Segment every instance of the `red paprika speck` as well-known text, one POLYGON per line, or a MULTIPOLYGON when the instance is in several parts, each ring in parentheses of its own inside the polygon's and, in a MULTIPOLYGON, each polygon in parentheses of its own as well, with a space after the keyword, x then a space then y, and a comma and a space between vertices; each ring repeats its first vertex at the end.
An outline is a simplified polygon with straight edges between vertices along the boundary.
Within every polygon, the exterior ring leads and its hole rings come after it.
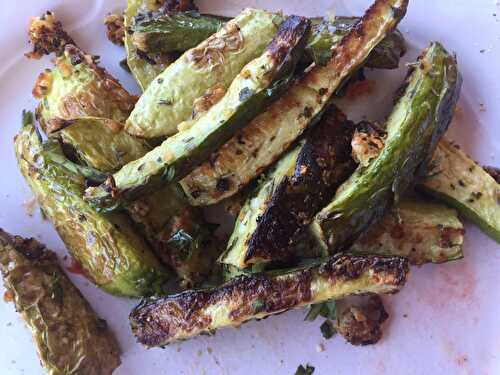
POLYGON ((72 258, 71 263, 67 268, 66 266, 67 271, 74 274, 78 274, 83 275, 84 273, 83 269, 80 263, 76 261, 76 260, 72 258))
POLYGON ((6 303, 9 303, 13 301, 14 300, 14 296, 12 292, 8 290, 4 292, 3 298, 6 303))

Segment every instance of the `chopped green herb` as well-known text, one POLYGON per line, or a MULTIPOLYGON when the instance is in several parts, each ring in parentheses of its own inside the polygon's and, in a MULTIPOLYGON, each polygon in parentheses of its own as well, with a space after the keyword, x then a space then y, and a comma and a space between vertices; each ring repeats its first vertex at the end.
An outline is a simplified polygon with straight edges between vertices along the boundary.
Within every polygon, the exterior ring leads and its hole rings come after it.
POLYGON ((315 369, 314 367, 308 364, 307 364, 305 368, 304 367, 303 365, 300 365, 297 369, 295 373, 295 375, 311 375, 314 373, 315 369))
POLYGON ((332 338, 335 334, 336 333, 336 329, 335 329, 332 321, 330 320, 325 320, 323 324, 320 327, 320 328, 323 338, 328 339, 332 338))

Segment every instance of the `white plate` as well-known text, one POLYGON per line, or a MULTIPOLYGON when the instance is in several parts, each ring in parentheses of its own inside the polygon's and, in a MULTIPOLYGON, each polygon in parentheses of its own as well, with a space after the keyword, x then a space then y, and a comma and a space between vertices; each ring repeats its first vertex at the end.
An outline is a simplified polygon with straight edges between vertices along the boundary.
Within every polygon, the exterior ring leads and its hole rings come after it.
MULTIPOLYGON (((386 298, 391 319, 385 327, 383 340, 375 346, 357 348, 344 343, 339 336, 324 342, 318 329, 319 322, 304 323, 304 311, 295 311, 258 322, 251 322, 238 329, 219 331, 215 337, 202 337, 163 349, 147 350, 136 344, 128 329, 127 316, 135 302, 112 297, 98 290, 81 277, 70 275, 100 315, 106 319, 118 337, 123 351, 122 365, 115 374, 293 374, 299 364, 309 363, 316 367, 316 374, 453 374, 500 374, 500 271, 500 247, 472 226, 468 224, 465 247, 466 259, 439 266, 427 266, 414 270, 411 279, 400 294, 386 298), (324 345, 324 352, 316 351, 319 344, 324 345)), ((17 170, 12 149, 12 139, 19 127, 21 110, 35 108, 30 92, 38 72, 50 65, 49 59, 29 61, 22 56, 27 49, 26 28, 30 15, 38 15, 48 9, 54 10, 83 49, 101 56, 102 64, 131 90, 137 91, 131 78, 117 66, 124 52, 105 40, 102 18, 107 12, 122 9, 125 1, 95 0, 38 0, 4 1, 0 13, 0 116, 3 125, 0 143, 1 164, 0 227, 17 234, 39 238, 62 256, 65 252, 63 245, 48 222, 43 221, 37 211, 30 217, 22 204, 31 198, 31 193, 17 170)), ((411 46, 405 61, 412 60, 429 41, 438 40, 457 54, 464 81, 459 113, 448 136, 456 140, 480 163, 500 166, 500 65, 500 7, 496 0, 412 0, 406 18, 400 26, 411 46)), ((42 374, 29 333, 10 304, 0 302, 0 374, 42 374)), ((321 15, 335 7, 338 14, 359 15, 370 1, 301 0, 199 0, 202 11, 233 15, 246 6, 281 9, 288 13, 321 15)), ((405 74, 404 69, 394 72, 378 72, 369 76, 378 81, 373 97, 357 99, 354 117, 382 118, 388 113, 390 98, 405 74)))

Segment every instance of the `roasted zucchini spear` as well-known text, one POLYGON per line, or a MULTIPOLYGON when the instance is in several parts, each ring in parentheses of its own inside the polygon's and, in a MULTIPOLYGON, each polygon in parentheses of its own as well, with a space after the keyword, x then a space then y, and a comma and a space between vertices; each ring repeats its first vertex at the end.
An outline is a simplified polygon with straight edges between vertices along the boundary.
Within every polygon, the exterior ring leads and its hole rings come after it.
MULTIPOLYGON (((183 287, 192 287, 207 279, 213 269, 218 252, 208 225, 203 219, 201 212, 189 205, 180 187, 176 184, 172 184, 125 206, 125 210, 148 241, 156 254, 163 262, 175 270, 183 287)), ((91 169, 72 163, 58 152, 46 153, 53 162, 60 163, 67 168, 72 168, 92 181, 104 182, 100 171, 111 173, 117 170, 127 162, 139 158, 150 149, 145 142, 125 133, 122 125, 111 120, 96 118, 82 118, 70 121, 67 126, 51 134, 60 139, 64 147, 74 152, 80 161, 91 169)))
POLYGON ((87 189, 86 198, 93 206, 102 209, 114 209, 125 202, 155 190, 162 186, 178 181, 204 160, 214 150, 224 143, 239 129, 244 126, 261 110, 271 103, 286 88, 303 48, 306 34, 309 27, 309 21, 303 17, 291 16, 283 23, 278 32, 261 56, 247 64, 232 83, 224 97, 191 126, 169 138, 142 158, 126 165, 101 186, 87 189))
POLYGON ((47 69, 39 75, 32 92, 34 97, 40 100, 36 113, 43 130, 48 134, 53 128, 58 129, 65 120, 70 120, 77 117, 92 116, 107 118, 120 122, 124 122, 132 110, 136 101, 136 97, 130 95, 121 85, 118 81, 111 76, 102 68, 97 65, 97 58, 85 54, 73 44, 67 44, 71 39, 64 38, 65 33, 60 24, 52 15, 42 22, 40 18, 34 18, 30 25, 30 37, 35 46, 48 43, 47 39, 58 48, 38 47, 38 53, 44 53, 48 54, 52 52, 60 53, 55 62, 55 67, 51 70, 47 69), (32 29, 41 29, 40 22, 45 26, 36 34, 32 29))
POLYGON ((334 49, 332 57, 326 66, 317 66, 295 82, 285 94, 226 143, 184 179, 180 182, 193 205, 207 205, 216 203, 236 193, 275 161, 304 132, 307 127, 317 122, 332 96, 342 82, 361 66, 374 48, 386 35, 390 33, 405 14, 407 4, 407 0, 377 0, 356 26, 351 29, 334 49))
MULTIPOLYGON (((94 211, 82 198, 86 179, 58 163, 53 162, 51 157, 43 150, 40 137, 32 122, 31 116, 27 113, 24 117, 24 125, 15 140, 15 150, 19 168, 28 183, 45 215, 53 224, 73 257, 81 264, 86 276, 98 286, 113 294, 135 297, 161 291, 161 286, 169 275, 158 261, 142 238, 135 233, 127 217, 121 214, 102 215, 94 211)), ((51 153, 60 153, 60 158, 64 158, 61 150, 53 146, 51 153)))
POLYGON ((377 223, 370 227, 353 245, 348 251, 353 254, 360 255, 366 254, 384 256, 402 256, 408 258, 411 264, 420 265, 427 263, 440 263, 463 258, 462 248, 464 237, 464 228, 457 216, 457 212, 440 204, 428 202, 416 196, 403 198, 398 204, 377 223))
MULTIPOLYGON (((202 15, 197 12, 185 12, 183 13, 164 15, 165 14, 155 15, 143 14, 137 18, 133 27, 132 42, 137 49, 146 53, 157 52, 155 53, 183 52, 197 45, 219 30, 230 18, 208 15, 202 15)), ((333 20, 313 20, 313 25, 306 44, 306 55, 304 59, 304 65, 314 62, 319 65, 325 65, 332 56, 332 47, 338 43, 341 39, 355 24, 360 19, 355 17, 337 17, 333 20)), ((398 67, 400 58, 406 51, 404 38, 400 32, 396 30, 384 39, 373 49, 366 62, 365 66, 369 68, 394 69, 398 67)))
POLYGON ((260 55, 266 46, 270 42, 277 30, 275 23, 276 16, 264 11, 251 9, 246 9, 237 17, 228 23, 218 32, 194 48, 185 53, 154 80, 140 98, 134 110, 126 123, 126 131, 139 137, 150 138, 165 137, 176 133, 178 124, 190 117, 194 100, 199 97, 208 89, 218 84, 227 89, 233 80, 246 64, 260 55))
POLYGON ((31 330, 41 364, 49 375, 85 374, 90 375, 110 375, 120 364, 119 347, 105 321, 99 318, 77 288, 71 282, 59 266, 56 255, 34 239, 25 239, 18 236, 13 236, 0 229, 0 268, 7 291, 11 293, 17 310, 31 330))
POLYGON ((417 186, 423 191, 433 196, 437 199, 456 208, 459 212, 477 225, 494 240, 500 243, 500 184, 496 182, 494 178, 466 155, 458 146, 442 139, 433 155, 428 176, 417 186))
POLYGON ((159 9, 159 2, 156 0, 127 0, 127 6, 124 12, 123 19, 125 31, 124 36, 124 43, 126 51, 126 63, 131 72, 142 91, 145 91, 151 82, 174 61, 174 57, 161 53, 152 58, 145 54, 137 50, 133 44, 131 34, 127 31, 134 25, 134 18, 138 13, 155 11, 159 9))
POLYGON ((93 117, 82 117, 60 123, 61 128, 52 130, 51 137, 55 137, 61 140, 64 145, 70 146, 76 157, 84 164, 103 172, 110 173, 114 172, 127 163, 137 159, 141 157, 148 152, 151 148, 145 141, 131 136, 125 132, 121 123, 109 119, 93 117))
POLYGON ((425 162, 427 154, 432 154, 440 138, 449 125, 461 89, 461 79, 454 56, 449 54, 439 43, 432 43, 422 54, 407 79, 404 92, 399 99, 386 124, 387 135, 384 147, 379 155, 366 167, 361 166, 339 189, 332 202, 317 214, 311 226, 313 233, 318 239, 323 247, 331 252, 348 249, 360 234, 384 215, 394 202, 398 200, 413 181, 416 172, 425 162))
POLYGON ((230 239, 226 253, 221 258, 222 263, 231 264, 239 268, 245 268, 252 264, 274 261, 285 260, 294 255, 292 251, 295 243, 318 211, 330 201, 339 185, 344 182, 355 169, 356 165, 351 156, 351 142, 354 126, 338 109, 333 106, 323 116, 320 122, 301 144, 284 156, 277 164, 254 194, 244 205, 236 222, 234 232, 230 239))
POLYGON ((130 318, 132 329, 139 342, 149 347, 166 345, 174 341, 186 339, 202 333, 211 333, 220 328, 239 325, 251 319, 259 319, 288 310, 332 299, 344 298, 349 295, 372 292, 377 293, 395 293, 404 285, 408 271, 408 262, 402 258, 387 258, 339 256, 320 264, 289 272, 248 275, 238 277, 217 288, 190 291, 167 297, 146 299, 132 311, 130 318))

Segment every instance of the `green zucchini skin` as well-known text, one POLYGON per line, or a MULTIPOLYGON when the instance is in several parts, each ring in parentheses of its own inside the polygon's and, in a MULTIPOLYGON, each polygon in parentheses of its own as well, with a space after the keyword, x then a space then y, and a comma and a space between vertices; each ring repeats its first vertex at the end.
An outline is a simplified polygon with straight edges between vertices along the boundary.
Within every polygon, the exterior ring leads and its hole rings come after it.
POLYGON ((192 48, 201 43, 206 39, 220 30, 229 19, 207 15, 201 15, 197 12, 186 12, 182 13, 168 15, 160 14, 153 18, 146 15, 141 15, 135 18, 135 22, 132 28, 132 42, 137 49, 146 53, 157 52, 183 52, 192 48))
POLYGON ((323 247, 331 252, 346 250, 369 226, 379 220, 412 183, 419 168, 425 167, 427 156, 432 154, 438 142, 450 123, 459 94, 462 82, 454 56, 450 55, 439 43, 432 43, 419 57, 418 68, 414 67, 406 82, 404 92, 391 113, 386 126, 387 136, 384 147, 378 157, 373 160, 368 167, 360 167, 339 189, 331 203, 317 214, 311 226, 311 230, 323 247))
MULTIPOLYGON (((218 254, 217 247, 211 238, 212 234, 198 209, 190 206, 178 184, 172 184, 139 199, 125 206, 125 211, 134 223, 137 229, 146 239, 157 257, 177 274, 181 287, 192 287, 198 285, 210 276, 218 254)), ((81 118, 66 122, 67 126, 50 135, 60 140, 66 148, 70 146, 80 160, 86 167, 71 162, 56 150, 45 147, 45 155, 54 162, 82 174, 91 181, 102 183, 108 176, 98 171, 113 172, 119 169, 127 162, 139 158, 149 150, 149 146, 142 140, 125 133, 122 125, 111 120, 96 118, 81 118)))
POLYGON ((124 36, 124 44, 126 52, 126 64, 140 88, 144 92, 153 80, 168 67, 175 59, 168 55, 160 54, 159 61, 153 61, 146 59, 144 55, 138 52, 133 43, 132 36, 127 32, 134 24, 134 19, 138 13, 154 11, 158 10, 159 6, 157 0, 127 0, 127 6, 123 14, 125 31, 124 36))
POLYGON ((98 209, 113 210, 124 202, 153 191, 160 187, 179 180, 185 176, 207 157, 214 150, 222 145, 239 129, 247 124, 252 118, 280 95, 291 81, 291 75, 304 47, 305 37, 309 28, 309 21, 304 17, 291 16, 281 26, 278 32, 261 56, 247 64, 233 82, 225 96, 189 128, 169 138, 142 158, 126 165, 100 187, 88 189, 86 197, 98 209))
POLYGON ((131 312, 130 319, 132 330, 139 342, 149 347, 165 345, 178 340, 183 340, 204 333, 211 333, 220 328, 239 325, 251 319, 260 319, 292 309, 333 299, 339 299, 352 294, 375 293, 393 293, 398 291, 405 283, 409 270, 407 261, 402 258, 361 257, 339 256, 313 266, 288 272, 247 275, 240 276, 219 287, 211 289, 188 291, 176 295, 158 298, 146 299, 131 312))
MULTIPOLYGON (((82 199, 85 183, 84 177, 58 163, 53 162, 51 156, 44 151, 37 129, 33 126, 31 116, 25 115, 25 124, 15 139, 15 151, 20 171, 28 183, 45 215, 54 226, 70 253, 81 265, 86 276, 99 287, 112 294, 133 297, 153 294, 161 291, 161 286, 171 276, 158 261, 149 247, 133 229, 128 217, 118 213, 107 215, 97 213, 82 199)), ((60 158, 64 156, 59 148, 60 158)))
POLYGON ((256 193, 247 202, 236 222, 234 234, 230 239, 227 252, 222 257, 221 262, 244 268, 256 263, 285 260, 293 256, 293 247, 299 237, 318 211, 332 198, 338 186, 345 181, 355 169, 356 164, 352 158, 350 145, 355 125, 346 119, 345 115, 333 106, 323 116, 320 122, 297 148, 293 150, 277 163, 275 170, 270 173, 256 193))
POLYGON ((317 66, 296 81, 284 95, 210 156, 208 160, 199 166, 180 182, 192 205, 201 206, 214 204, 236 193, 279 158, 308 127, 314 125, 320 118, 331 97, 342 82, 362 65, 375 46, 389 33, 393 30, 405 14, 408 1, 402 0, 378 0, 373 5, 356 25, 349 31, 335 48, 329 61, 326 66, 317 66), (224 189, 220 189, 223 180, 224 189))
POLYGON ((493 239, 500 244, 500 184, 488 173, 467 156, 458 146, 446 140, 441 140, 433 156, 429 173, 419 184, 418 188, 425 193, 457 209, 459 213, 468 218, 493 239))
POLYGON ((16 309, 32 332, 33 338, 41 364, 49 375, 79 374, 98 375, 110 375, 120 364, 120 351, 116 340, 107 326, 105 321, 99 318, 77 288, 72 283, 60 267, 56 255, 34 239, 27 239, 17 236, 13 236, 0 229, 0 268, 6 289, 12 294, 16 309))
POLYGON ((140 99, 126 123, 126 131, 130 134, 145 138, 156 138, 169 136, 176 133, 178 124, 190 118, 194 100, 202 95, 208 89, 218 84, 227 89, 233 80, 246 64, 261 55, 266 46, 272 39, 278 28, 275 24, 276 16, 261 10, 247 9, 231 21, 225 24, 221 30, 194 48, 189 50, 152 81, 140 99), (259 38, 254 37, 259 34, 259 38))
POLYGON ((463 258, 463 244, 465 231, 463 225, 458 218, 456 210, 447 207, 443 205, 427 201, 417 196, 404 198, 387 213, 380 221, 369 228, 367 232, 363 233, 347 252, 357 255, 402 256, 409 259, 411 265, 422 265, 428 263, 442 263, 463 258))
MULTIPOLYGON (((146 53, 167 53, 177 51, 183 52, 195 46, 219 30, 229 18, 207 15, 202 15, 197 12, 187 12, 171 15, 160 14, 151 16, 145 15, 136 18, 133 28, 132 40, 135 47, 146 53)), ((313 62, 319 65, 325 65, 332 56, 332 49, 355 24, 360 19, 356 17, 337 17, 333 20, 322 20, 314 22, 305 47, 305 54, 302 63, 306 66, 313 62)), ((404 36, 398 30, 394 30, 376 46, 366 61, 365 66, 369 68, 386 69, 396 69, 399 65, 400 58, 406 51, 404 36)))
POLYGON ((124 128, 123 124, 109 119, 93 117, 82 117, 71 120, 60 122, 63 126, 56 130, 55 128, 51 133, 51 137, 59 139, 65 145, 71 147, 76 157, 84 164, 106 173, 111 173, 116 171, 127 163, 137 159, 141 157, 152 149, 145 141, 134 137, 124 132, 124 128))

